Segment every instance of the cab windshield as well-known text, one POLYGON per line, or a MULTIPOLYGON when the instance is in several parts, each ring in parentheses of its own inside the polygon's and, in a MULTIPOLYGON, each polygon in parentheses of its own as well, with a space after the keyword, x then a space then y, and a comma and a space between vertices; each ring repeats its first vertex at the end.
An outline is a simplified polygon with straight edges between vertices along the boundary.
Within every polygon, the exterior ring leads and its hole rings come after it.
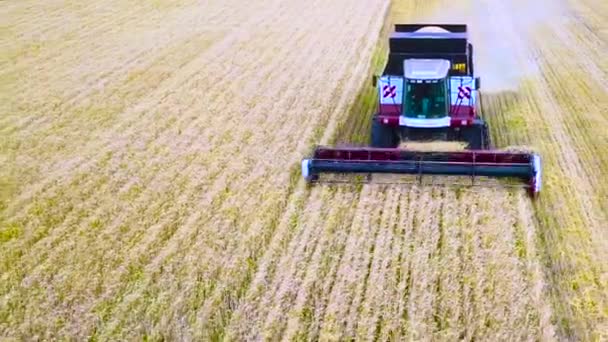
POLYGON ((439 118, 448 116, 446 102, 446 84, 441 80, 407 80, 405 99, 406 108, 405 113, 405 117, 420 118, 439 118))

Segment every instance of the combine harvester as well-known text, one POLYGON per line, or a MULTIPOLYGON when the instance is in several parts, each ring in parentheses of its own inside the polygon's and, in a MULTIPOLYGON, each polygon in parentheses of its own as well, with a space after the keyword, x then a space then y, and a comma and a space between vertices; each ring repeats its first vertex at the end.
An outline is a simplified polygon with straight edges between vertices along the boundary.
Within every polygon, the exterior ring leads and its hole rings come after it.
POLYGON ((487 125, 477 113, 476 104, 480 82, 473 74, 473 45, 468 41, 466 25, 423 24, 405 25, 397 24, 389 42, 389 57, 382 76, 374 76, 374 83, 379 95, 378 113, 374 114, 371 131, 371 147, 357 148, 334 148, 317 146, 311 158, 302 160, 302 173, 306 180, 312 182, 318 180, 321 173, 389 173, 423 175, 456 175, 472 177, 474 182, 476 176, 515 178, 524 180, 532 197, 537 196, 541 188, 541 160, 539 155, 532 153, 520 153, 492 150, 487 125), (398 148, 401 141, 410 141, 423 140, 464 141, 468 150, 449 152, 416 151, 398 148))

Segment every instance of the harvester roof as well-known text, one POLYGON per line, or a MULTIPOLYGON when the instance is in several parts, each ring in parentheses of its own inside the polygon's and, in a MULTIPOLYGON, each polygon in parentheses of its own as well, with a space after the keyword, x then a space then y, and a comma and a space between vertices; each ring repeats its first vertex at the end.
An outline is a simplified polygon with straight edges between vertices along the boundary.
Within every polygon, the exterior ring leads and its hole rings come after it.
POLYGON ((404 76, 408 79, 436 80, 441 79, 446 77, 450 68, 450 63, 448 60, 440 59, 406 59, 404 62, 404 76))

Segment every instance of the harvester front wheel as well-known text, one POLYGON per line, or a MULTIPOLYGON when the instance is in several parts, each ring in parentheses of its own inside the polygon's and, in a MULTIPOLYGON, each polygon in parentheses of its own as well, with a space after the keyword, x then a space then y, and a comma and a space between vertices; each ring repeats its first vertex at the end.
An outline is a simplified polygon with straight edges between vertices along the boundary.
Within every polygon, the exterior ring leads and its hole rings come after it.
POLYGON ((477 124, 467 127, 463 127, 460 132, 462 140, 467 141, 468 145, 467 149, 474 150, 481 150, 488 149, 485 136, 484 129, 487 130, 486 125, 484 124, 477 124))
POLYGON ((372 120, 371 137, 371 146, 379 148, 393 148, 398 146, 399 142, 399 138, 395 131, 393 127, 386 125, 382 124, 376 120, 372 120))

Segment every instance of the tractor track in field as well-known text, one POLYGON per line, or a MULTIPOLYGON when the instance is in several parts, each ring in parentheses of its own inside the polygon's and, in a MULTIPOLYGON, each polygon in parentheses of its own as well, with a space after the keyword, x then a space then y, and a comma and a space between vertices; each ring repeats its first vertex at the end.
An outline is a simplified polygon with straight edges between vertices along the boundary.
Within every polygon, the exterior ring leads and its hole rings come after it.
POLYGON ((93 3, 66 1, 0 3, 0 45, 4 50, 0 86, 0 163, 9 166, 0 170, 0 336, 11 338, 187 339, 277 339, 602 340, 608 328, 606 284, 608 188, 605 182, 608 114, 606 62, 608 6, 599 1, 468 0, 455 5, 444 0, 399 2, 266 0, 242 7, 240 0, 174 3, 166 1, 93 3), (530 202, 524 191, 495 184, 492 188, 460 188, 425 185, 350 184, 306 186, 299 176, 298 162, 315 143, 366 143, 375 97, 369 84, 370 74, 382 65, 391 23, 414 21, 469 22, 484 93, 483 109, 497 147, 525 145, 541 152, 545 165, 545 188, 538 202, 530 202))

